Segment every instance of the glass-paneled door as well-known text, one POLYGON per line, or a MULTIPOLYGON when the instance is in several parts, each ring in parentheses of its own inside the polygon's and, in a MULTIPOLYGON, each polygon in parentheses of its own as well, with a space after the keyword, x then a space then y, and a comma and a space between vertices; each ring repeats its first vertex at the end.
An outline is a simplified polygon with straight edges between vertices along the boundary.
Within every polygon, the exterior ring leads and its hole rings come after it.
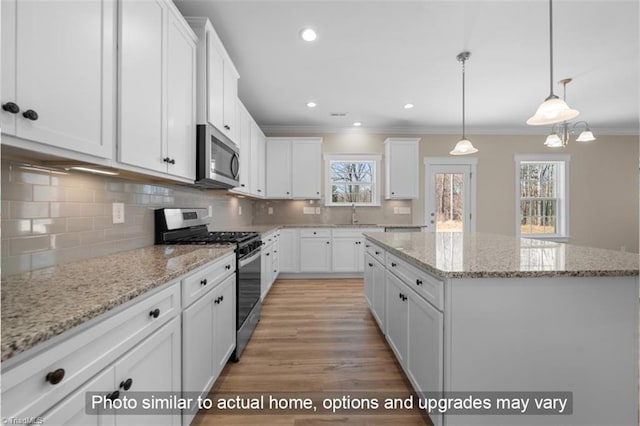
POLYGON ((471 203, 471 187, 470 182, 472 175, 471 165, 446 164, 434 165, 427 167, 427 195, 425 207, 427 229, 432 232, 467 232, 471 230, 471 223, 473 212, 473 207, 471 203))

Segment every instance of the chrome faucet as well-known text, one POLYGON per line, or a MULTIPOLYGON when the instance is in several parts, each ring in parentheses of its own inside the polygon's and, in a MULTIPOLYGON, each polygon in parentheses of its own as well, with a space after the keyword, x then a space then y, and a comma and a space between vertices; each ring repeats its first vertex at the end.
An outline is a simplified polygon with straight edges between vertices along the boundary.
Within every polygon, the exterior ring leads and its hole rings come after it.
POLYGON ((352 226, 358 222, 356 219, 356 210, 355 203, 352 203, 351 221, 352 226))

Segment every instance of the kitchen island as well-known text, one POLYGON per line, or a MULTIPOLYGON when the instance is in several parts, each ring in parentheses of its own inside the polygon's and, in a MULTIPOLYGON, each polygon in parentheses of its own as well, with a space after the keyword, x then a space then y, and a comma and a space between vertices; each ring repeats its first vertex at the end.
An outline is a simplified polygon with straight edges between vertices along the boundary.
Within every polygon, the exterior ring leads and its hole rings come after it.
POLYGON ((365 260, 365 294, 373 315, 418 395, 428 403, 441 404, 429 414, 436 425, 638 425, 638 255, 552 242, 484 234, 438 233, 367 233, 365 260))

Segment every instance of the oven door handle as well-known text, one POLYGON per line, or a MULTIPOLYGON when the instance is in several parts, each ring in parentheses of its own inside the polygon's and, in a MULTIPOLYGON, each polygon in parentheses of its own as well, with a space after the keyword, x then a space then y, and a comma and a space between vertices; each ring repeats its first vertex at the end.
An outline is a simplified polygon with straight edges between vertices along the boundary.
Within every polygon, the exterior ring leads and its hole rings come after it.
POLYGON ((261 249, 259 249, 254 252, 256 254, 252 254, 251 257, 242 259, 239 262, 239 267, 241 268, 248 264, 249 263, 253 262, 255 259, 260 257, 261 255, 261 249))

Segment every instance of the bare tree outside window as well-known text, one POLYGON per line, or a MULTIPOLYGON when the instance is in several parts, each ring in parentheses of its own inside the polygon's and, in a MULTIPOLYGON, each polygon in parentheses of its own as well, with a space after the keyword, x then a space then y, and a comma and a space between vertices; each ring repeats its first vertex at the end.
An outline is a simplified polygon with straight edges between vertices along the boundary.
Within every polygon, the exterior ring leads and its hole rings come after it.
POLYGON ((558 181, 559 175, 557 162, 522 162, 520 166, 520 229, 522 235, 553 234, 558 234, 558 207, 559 201, 558 181))
POLYGON ((375 162, 371 161, 351 161, 347 162, 337 161, 331 161, 330 165, 331 181, 331 191, 332 203, 346 203, 369 204, 373 203, 373 186, 374 182, 373 178, 374 174, 375 162))

